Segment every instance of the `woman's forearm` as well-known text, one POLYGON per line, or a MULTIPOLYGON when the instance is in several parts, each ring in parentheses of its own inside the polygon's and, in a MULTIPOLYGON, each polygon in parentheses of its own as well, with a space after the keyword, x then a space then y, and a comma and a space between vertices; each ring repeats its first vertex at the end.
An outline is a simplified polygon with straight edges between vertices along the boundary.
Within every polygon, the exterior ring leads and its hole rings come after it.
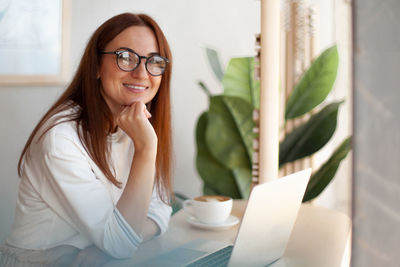
POLYGON ((127 184, 117 204, 118 209, 125 219, 136 232, 142 234, 147 217, 148 210, 152 195, 155 173, 155 162, 156 152, 150 149, 142 152, 138 151, 135 151, 127 184))
POLYGON ((156 223, 151 219, 147 217, 143 226, 141 234, 142 234, 143 240, 143 241, 147 241, 154 237, 160 230, 156 223))

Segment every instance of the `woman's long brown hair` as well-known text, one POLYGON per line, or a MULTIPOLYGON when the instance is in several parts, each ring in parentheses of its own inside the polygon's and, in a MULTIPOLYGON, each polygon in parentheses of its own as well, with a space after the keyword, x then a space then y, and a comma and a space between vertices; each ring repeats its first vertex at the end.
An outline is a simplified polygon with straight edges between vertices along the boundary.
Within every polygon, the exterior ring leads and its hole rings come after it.
MULTIPOLYGON (((147 26, 154 32, 158 45, 160 55, 169 59, 169 64, 163 75, 158 92, 151 102, 150 112, 153 116, 150 120, 158 137, 158 144, 156 162, 156 183, 158 194, 165 203, 172 195, 172 182, 171 177, 172 155, 171 120, 170 89, 170 84, 172 64, 172 57, 168 43, 163 33, 155 21, 147 15, 141 14, 124 13, 111 18, 100 26, 94 33, 88 43, 76 73, 67 89, 41 119, 34 129, 25 145, 18 162, 18 173, 21 177, 23 158, 29 156, 27 152, 34 138, 43 125, 53 116, 64 110, 71 108, 71 104, 80 106, 78 113, 65 116, 67 120, 75 121, 79 137, 90 156, 109 180, 115 185, 121 187, 120 183, 113 174, 108 163, 109 153, 107 142, 107 137, 112 131, 113 119, 112 114, 100 92, 101 88, 100 79, 97 79, 101 58, 100 51, 104 51, 106 45, 125 29, 131 26, 147 26), (80 126, 83 131, 78 131, 80 126)), ((56 124, 52 123, 45 132, 52 128, 56 124)))

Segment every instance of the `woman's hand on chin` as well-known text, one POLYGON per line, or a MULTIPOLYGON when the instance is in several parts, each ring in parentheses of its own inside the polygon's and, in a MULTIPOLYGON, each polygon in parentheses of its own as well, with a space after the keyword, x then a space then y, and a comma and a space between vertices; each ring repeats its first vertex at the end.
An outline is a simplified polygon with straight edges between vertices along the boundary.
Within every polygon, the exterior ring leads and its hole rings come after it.
POLYGON ((143 102, 135 102, 128 106, 124 106, 121 111, 117 117, 116 122, 119 127, 133 140, 135 147, 135 151, 155 150, 156 152, 157 146, 157 137, 153 127, 149 120, 151 115, 143 102))

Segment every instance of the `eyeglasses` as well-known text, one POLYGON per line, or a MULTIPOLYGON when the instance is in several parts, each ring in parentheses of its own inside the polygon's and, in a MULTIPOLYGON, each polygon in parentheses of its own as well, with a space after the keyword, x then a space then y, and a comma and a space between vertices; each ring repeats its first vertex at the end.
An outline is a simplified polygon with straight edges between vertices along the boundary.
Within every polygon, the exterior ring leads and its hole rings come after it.
POLYGON ((169 60, 159 55, 152 55, 148 57, 144 56, 141 56, 134 51, 128 48, 123 48, 123 50, 114 51, 108 52, 103 51, 99 54, 116 54, 116 61, 118 66, 121 70, 126 72, 130 72, 136 69, 140 64, 142 59, 145 59, 145 67, 148 73, 153 76, 158 76, 162 75, 165 71, 169 60))

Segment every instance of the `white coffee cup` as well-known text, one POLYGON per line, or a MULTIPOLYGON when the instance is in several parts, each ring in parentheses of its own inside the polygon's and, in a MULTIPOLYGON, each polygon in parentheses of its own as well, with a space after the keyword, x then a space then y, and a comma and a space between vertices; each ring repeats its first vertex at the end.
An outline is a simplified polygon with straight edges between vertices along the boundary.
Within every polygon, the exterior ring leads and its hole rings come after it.
POLYGON ((183 206, 185 212, 199 220, 200 222, 208 224, 215 224, 222 223, 227 220, 231 212, 233 203, 232 198, 225 196, 208 195, 197 197, 184 201, 183 206))

